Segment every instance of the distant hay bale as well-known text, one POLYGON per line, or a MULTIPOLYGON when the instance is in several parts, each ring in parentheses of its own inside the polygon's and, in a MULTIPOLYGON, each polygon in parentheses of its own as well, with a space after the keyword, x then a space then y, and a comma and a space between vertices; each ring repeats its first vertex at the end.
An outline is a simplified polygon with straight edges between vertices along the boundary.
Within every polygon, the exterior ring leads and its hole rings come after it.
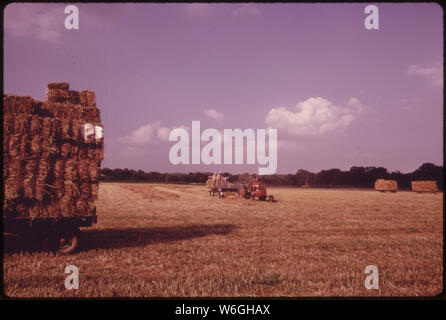
POLYGON ((375 190, 383 192, 387 191, 396 192, 398 189, 398 185, 396 180, 392 180, 378 179, 375 183, 375 190))
POLYGON ((412 181, 411 183, 412 187, 412 191, 419 192, 419 193, 424 192, 435 192, 435 193, 439 191, 438 189, 437 182, 435 181, 412 181))

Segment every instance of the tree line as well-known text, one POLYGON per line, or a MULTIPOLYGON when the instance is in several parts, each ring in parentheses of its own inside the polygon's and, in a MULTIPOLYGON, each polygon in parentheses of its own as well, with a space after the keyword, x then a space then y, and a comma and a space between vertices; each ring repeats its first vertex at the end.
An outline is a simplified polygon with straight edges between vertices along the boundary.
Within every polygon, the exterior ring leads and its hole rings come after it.
MULTIPOLYGON (((431 163, 424 163, 417 169, 410 173, 402 173, 399 171, 389 172, 385 167, 363 167, 353 166, 347 171, 343 171, 335 168, 326 170, 322 170, 316 173, 301 169, 297 170, 296 174, 276 174, 272 175, 258 176, 259 180, 271 185, 310 187, 348 187, 373 188, 374 184, 377 179, 389 179, 397 181, 400 189, 411 189, 411 181, 418 180, 431 180, 436 181, 440 190, 443 190, 443 166, 438 166, 431 163)), ((116 169, 103 168, 100 172, 100 181, 109 181, 149 182, 164 183, 179 183, 183 184, 194 183, 205 183, 208 178, 212 173, 208 172, 173 173, 147 172, 141 170, 123 169, 118 168, 116 169)), ((229 181, 236 183, 247 179, 251 174, 237 174, 223 173, 224 176, 229 176, 229 181)))

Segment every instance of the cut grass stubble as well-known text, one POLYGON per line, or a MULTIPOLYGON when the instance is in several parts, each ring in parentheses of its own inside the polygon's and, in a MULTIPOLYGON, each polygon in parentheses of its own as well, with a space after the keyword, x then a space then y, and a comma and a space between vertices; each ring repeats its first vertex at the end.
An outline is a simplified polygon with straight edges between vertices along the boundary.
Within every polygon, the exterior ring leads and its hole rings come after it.
POLYGON ((11 297, 176 297, 285 296, 289 297, 312 296, 427 296, 440 294, 442 285, 442 194, 418 194, 410 192, 382 193, 366 190, 275 188, 267 190, 279 201, 275 203, 247 200, 232 196, 222 199, 208 195, 204 186, 101 183, 97 204, 98 224, 84 231, 85 242, 79 253, 69 256, 60 256, 52 253, 27 250, 6 250, 4 257, 4 292, 11 297), (65 267, 70 264, 76 265, 79 270, 80 282, 78 290, 68 290, 64 287, 65 267), (367 290, 364 286, 366 275, 363 270, 369 265, 376 265, 379 270, 379 290, 367 290))

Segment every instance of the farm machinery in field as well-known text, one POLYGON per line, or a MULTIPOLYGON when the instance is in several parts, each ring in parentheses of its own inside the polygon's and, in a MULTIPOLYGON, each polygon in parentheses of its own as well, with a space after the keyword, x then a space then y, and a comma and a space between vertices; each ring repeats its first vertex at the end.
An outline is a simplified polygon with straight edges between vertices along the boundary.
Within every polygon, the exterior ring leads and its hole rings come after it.
POLYGON ((232 183, 228 181, 228 177, 224 177, 219 173, 215 173, 211 176, 210 176, 206 183, 206 185, 208 189, 209 195, 212 196, 216 195, 220 198, 224 197, 225 193, 230 193, 230 192, 238 194, 239 192, 239 186, 235 185, 232 183))
POLYGON ((241 185, 240 192, 240 196, 246 199, 250 199, 255 200, 256 198, 261 201, 274 202, 274 197, 271 195, 267 195, 267 191, 265 182, 255 181, 249 181, 251 182, 244 183, 241 185))
POLYGON ((234 184, 228 181, 228 177, 224 177, 219 173, 215 173, 207 179, 206 185, 210 196, 218 195, 219 198, 223 198, 227 193, 234 193, 241 197, 245 199, 250 199, 254 200, 256 199, 260 201, 274 202, 274 197, 271 195, 267 195, 267 190, 265 182, 259 182, 256 178, 250 177, 247 181, 240 183, 234 184))

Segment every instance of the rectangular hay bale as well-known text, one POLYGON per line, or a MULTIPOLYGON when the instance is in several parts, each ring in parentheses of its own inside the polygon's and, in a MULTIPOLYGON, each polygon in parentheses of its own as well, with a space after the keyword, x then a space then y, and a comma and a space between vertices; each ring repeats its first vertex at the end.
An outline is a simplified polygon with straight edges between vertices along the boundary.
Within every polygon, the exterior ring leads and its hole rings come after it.
POLYGON ((437 182, 435 181, 411 181, 412 191, 419 192, 433 192, 435 193, 439 191, 438 189, 437 182))
POLYGON ((384 191, 382 192, 389 191, 396 192, 398 189, 398 185, 396 180, 392 180, 378 179, 375 183, 375 190, 380 191, 384 191))

